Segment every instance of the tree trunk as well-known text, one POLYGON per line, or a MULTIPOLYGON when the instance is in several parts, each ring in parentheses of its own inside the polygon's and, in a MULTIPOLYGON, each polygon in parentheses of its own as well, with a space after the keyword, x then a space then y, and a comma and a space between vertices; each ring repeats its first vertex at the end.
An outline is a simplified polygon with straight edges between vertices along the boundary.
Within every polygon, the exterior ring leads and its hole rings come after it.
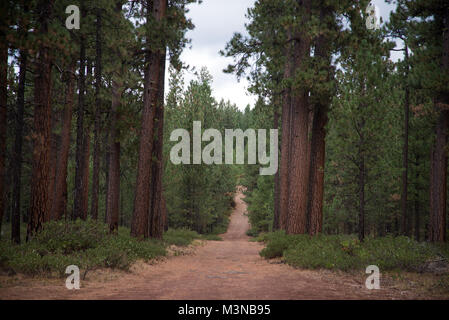
MULTIPOLYGON (((85 108, 84 104, 85 92, 85 83, 86 73, 85 62, 86 58, 85 45, 85 40, 83 35, 81 35, 80 42, 80 62, 78 87, 79 91, 78 96, 77 125, 76 150, 76 163, 75 178, 74 201, 74 205, 72 214, 72 218, 75 220, 83 217, 84 192, 83 177, 84 169, 83 171, 84 157, 84 145, 83 147, 85 129, 84 128, 84 118, 85 108)), ((80 12, 84 12, 83 7, 80 12)))
POLYGON ((83 182, 83 197, 82 214, 81 218, 84 220, 87 220, 88 206, 88 194, 89 186, 90 152, 90 129, 88 126, 84 134, 83 149, 83 178, 82 176, 83 182))
POLYGON ((105 172, 105 184, 106 188, 105 201, 105 206, 104 221, 102 222, 106 223, 109 221, 108 214, 108 204, 109 174, 110 149, 109 144, 110 146, 110 142, 109 131, 111 130, 105 130, 104 141, 105 150, 103 160, 103 164, 105 172))
POLYGON ((12 171, 13 179, 13 203, 11 239, 15 244, 20 244, 21 240, 20 229, 21 205, 21 194, 22 160, 24 118, 25 98, 24 99, 25 90, 26 72, 28 56, 26 50, 21 49, 19 54, 20 56, 20 67, 18 83, 17 102, 17 111, 15 127, 15 133, 14 156, 12 171))
POLYGON ((162 239, 164 228, 164 215, 167 214, 163 211, 162 200, 162 185, 163 163, 163 141, 164 119, 164 93, 165 71, 165 54, 163 54, 163 60, 160 66, 160 71, 158 101, 155 117, 155 126, 154 124, 155 132, 154 134, 155 138, 153 152, 153 159, 151 179, 151 190, 150 194, 151 200, 149 222, 149 237, 153 238, 162 239))
MULTIPOLYGON (((34 88, 34 115, 33 146, 32 169, 29 220, 27 231, 27 240, 40 230, 46 213, 50 208, 47 207, 48 203, 48 189, 49 179, 51 143, 51 78, 52 64, 50 56, 50 49, 44 40, 38 52, 38 57, 36 61, 34 88)), ((37 34, 45 37, 48 33, 48 21, 52 14, 53 6, 53 1, 40 1, 37 7, 40 10, 38 19, 39 25, 37 34)))
MULTIPOLYGON (((288 209, 289 174, 291 141, 291 87, 284 88, 282 103, 282 108, 281 123, 282 129, 280 174, 279 215, 279 227, 282 231, 287 229, 288 209)), ((285 51, 285 55, 286 59, 284 73, 284 79, 289 79, 292 75, 292 70, 293 66, 292 59, 292 47, 291 43, 287 43, 285 51)))
MULTIPOLYGON (((439 115, 436 127, 436 138, 431 153, 430 201, 430 206, 429 237, 432 242, 444 242, 446 239, 446 215, 447 209, 446 205, 447 191, 447 145, 449 125, 449 92, 440 92, 435 102, 435 107, 439 115)), ((442 47, 443 49, 441 62, 442 72, 449 72, 449 10, 445 11, 445 30, 443 33, 443 42, 442 47)))
MULTIPOLYGON (((274 180, 274 212, 273 227, 273 231, 278 230, 280 227, 280 220, 279 222, 280 216, 280 177, 279 170, 278 170, 275 175, 274 180)), ((275 103, 274 108, 275 108, 274 113, 274 124, 273 129, 278 130, 279 126, 279 116, 278 107, 279 107, 277 103, 275 103)))
POLYGON ((120 147, 118 125, 118 111, 121 101, 121 95, 122 85, 113 80, 112 89, 111 125, 110 128, 110 142, 109 173, 107 199, 108 222, 111 233, 116 233, 118 230, 120 198, 120 147))
POLYGON ((102 18, 100 9, 97 9, 96 16, 96 51, 95 74, 95 108, 94 131, 94 139, 93 164, 91 206, 91 215, 94 220, 97 220, 98 216, 99 181, 100 177, 100 146, 101 128, 100 124, 101 120, 101 100, 100 95, 102 71, 102 47, 101 42, 102 18))
MULTIPOLYGON (((57 172, 56 171, 59 144, 60 138, 58 133, 52 132, 51 137, 51 150, 50 169, 49 174, 48 195, 49 193, 47 208, 49 209, 46 213, 44 218, 44 222, 48 222, 48 221, 52 220, 51 209, 54 201, 55 185, 57 172)), ((53 113, 52 128, 56 127, 58 122, 61 121, 61 116, 59 112, 55 112, 57 113, 53 113)))
POLYGON ((62 218, 62 216, 66 214, 67 209, 66 204, 67 206, 67 169, 70 146, 73 108, 74 100, 74 90, 75 74, 74 76, 76 62, 74 60, 70 65, 67 74, 66 72, 67 78, 65 100, 65 104, 62 122, 61 137, 56 168, 56 173, 54 193, 51 214, 52 220, 58 220, 62 218))
MULTIPOLYGON (((154 51, 149 51, 146 56, 146 66, 144 84, 144 105, 142 113, 142 123, 140 137, 139 153, 136 184, 136 190, 134 204, 134 209, 131 227, 131 235, 135 237, 144 237, 148 229, 148 214, 150 207, 150 181, 154 135, 154 120, 158 98, 161 73, 160 65, 165 57, 162 53, 165 52, 165 48, 157 48, 160 50, 154 51)), ((157 22, 161 22, 166 16, 167 0, 158 0, 153 3, 152 13, 153 17, 157 22)), ((149 11, 151 1, 147 1, 149 11)), ((153 48, 146 48, 150 50, 153 48)))
POLYGON ((312 128, 311 153, 309 185, 309 194, 307 215, 309 219, 308 228, 309 235, 315 235, 322 232, 323 214, 324 186, 325 149, 325 142, 326 132, 325 127, 328 121, 328 115, 327 117, 328 107, 326 106, 319 106, 315 113, 312 128))
POLYGON ((402 233, 405 235, 409 235, 407 231, 407 216, 408 182, 408 159, 409 137, 409 109, 410 93, 408 83, 409 66, 408 63, 408 47, 406 44, 405 49, 406 77, 405 97, 404 110, 404 134, 403 157, 403 163, 402 186, 401 204, 402 218, 402 233))
MULTIPOLYGON (((309 184, 307 213, 308 223, 308 231, 310 235, 315 235, 322 232, 323 214, 324 186, 325 149, 326 127, 328 120, 328 112, 332 97, 328 94, 320 92, 318 101, 314 107, 314 113, 312 125, 312 136, 310 148, 310 163, 309 184)), ((325 62, 324 66, 327 72, 327 82, 333 77, 331 67, 331 56, 328 36, 322 34, 316 39, 315 53, 316 59, 322 60, 318 62, 325 62)), ((333 12, 332 8, 321 3, 320 16, 320 21, 327 21, 329 17, 333 12)), ((324 29, 333 28, 328 24, 323 24, 324 29)))
MULTIPOLYGON (((288 208, 288 214, 287 233, 292 234, 302 234, 306 233, 307 218, 306 214, 307 208, 309 167, 310 166, 308 130, 309 132, 309 112, 308 91, 304 88, 299 88, 292 91, 292 95, 291 142, 290 163, 289 174, 290 178, 288 194, 289 199, 288 208)), ((298 40, 294 40, 294 56, 295 70, 302 70, 309 55, 310 49, 310 38, 303 30, 295 33, 298 40)), ((304 9, 303 23, 306 25, 310 14, 310 1, 303 1, 302 5, 304 9)))
POLYGON ((1 11, 0 32, 0 238, 1 236, 1 230, 4 212, 6 208, 5 185, 6 166, 5 162, 6 150, 6 138, 7 116, 7 78, 8 56, 8 43, 6 39, 6 31, 8 27, 6 24, 7 4, 1 6, 2 12, 1 11))
POLYGON ((447 134, 449 127, 449 111, 445 110, 440 112, 436 129, 436 137, 434 145, 432 149, 431 164, 430 198, 430 212, 429 233, 430 241, 435 242, 442 242, 446 240, 446 200, 447 194, 446 190, 447 172, 447 134))
POLYGON ((359 172, 359 224, 358 228, 359 238, 360 241, 363 241, 365 237, 365 193, 366 175, 366 171, 364 155, 359 152, 361 159, 360 157, 359 172))

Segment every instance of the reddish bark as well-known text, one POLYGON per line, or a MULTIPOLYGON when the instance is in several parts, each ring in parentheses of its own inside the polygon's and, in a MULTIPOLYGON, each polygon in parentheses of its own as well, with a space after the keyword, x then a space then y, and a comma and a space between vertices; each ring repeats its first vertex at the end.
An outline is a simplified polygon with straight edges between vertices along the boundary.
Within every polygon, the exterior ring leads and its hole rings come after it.
MULTIPOLYGON (((161 64, 165 56, 161 52, 165 52, 165 48, 159 48, 159 50, 148 52, 146 58, 147 67, 145 71, 144 88, 144 105, 142 113, 142 122, 140 136, 139 154, 134 205, 134 209, 131 227, 131 235, 135 237, 144 237, 148 232, 148 215, 150 207, 150 196, 149 198, 151 179, 150 180, 154 134, 154 120, 158 98, 161 73, 161 64)), ((159 22, 165 18, 167 6, 167 0, 159 0, 153 2, 152 14, 154 19, 159 22)), ((148 1, 148 8, 150 3, 152 1, 148 1)))
POLYGON ((59 146, 58 157, 56 167, 56 174, 53 201, 51 211, 51 218, 54 220, 59 220, 62 216, 66 214, 67 206, 66 208, 67 186, 66 180, 67 178, 67 168, 70 145, 72 118, 74 99, 74 85, 75 79, 74 75, 75 67, 75 62, 72 62, 67 73, 66 72, 67 78, 65 100, 65 105, 63 113, 61 134, 61 138, 59 146))
POLYGON ((13 182, 13 207, 11 228, 11 239, 15 244, 20 244, 21 240, 20 230, 21 206, 21 188, 22 164, 23 155, 22 157, 23 139, 24 117, 25 99, 24 101, 26 73, 27 63, 28 58, 25 50, 21 49, 20 52, 20 64, 19 79, 17 95, 17 111, 15 129, 14 159, 12 168, 13 182))
POLYGON ((121 101, 121 85, 115 81, 113 81, 112 88, 112 105, 111 109, 110 144, 109 166, 107 200, 108 222, 111 234, 118 231, 118 227, 120 206, 120 143, 118 140, 119 136, 118 125, 119 116, 118 111, 121 101))
MULTIPOLYGON (((308 89, 299 87, 292 92, 291 142, 289 177, 288 206, 287 234, 301 234, 306 233, 307 221, 307 217, 306 213, 307 209, 309 170, 310 162, 308 131, 309 133, 309 112, 308 89)), ((294 49, 294 57, 295 69, 300 71, 304 68, 305 62, 310 53, 310 39, 306 32, 300 30, 295 32, 294 49)), ((304 10, 303 22, 306 26, 310 13, 310 1, 304 1, 300 4, 304 10)))
MULTIPOLYGON (((27 231, 27 240, 31 238, 35 232, 40 231, 46 212, 51 209, 47 207, 48 203, 48 189, 50 165, 51 139, 51 76, 52 66, 49 47, 44 39, 38 53, 36 61, 34 85, 34 101, 33 148, 31 187, 29 214, 29 221, 27 231)), ((39 26, 37 31, 37 35, 45 37, 48 33, 48 21, 53 9, 53 1, 40 1, 37 7, 40 10, 38 20, 39 26)))
MULTIPOLYGON (((286 230, 287 226, 288 212, 288 195, 289 185, 290 143, 291 119, 291 88, 289 87, 284 89, 282 105, 282 124, 281 156, 280 171, 279 218, 279 228, 282 230, 286 230)), ((290 78, 292 74, 291 47, 291 43, 287 43, 286 48, 286 61, 284 73, 284 78, 286 79, 290 78)))
MULTIPOLYGON (((439 115, 436 127, 436 138, 431 153, 431 166, 430 189, 430 208, 429 237, 432 242, 442 242, 446 240, 446 220, 447 176, 447 145, 449 125, 449 92, 441 92, 435 101, 435 107, 439 115)), ((445 21, 445 31, 443 34, 441 68, 443 70, 449 71, 449 10, 446 10, 444 19, 445 21)))
POLYGON ((92 181, 91 211, 91 215, 94 220, 97 220, 98 216, 99 183, 100 177, 100 146, 101 128, 100 124, 101 120, 101 100, 100 95, 102 71, 102 49, 101 42, 102 18, 100 9, 97 9, 96 16, 96 50, 95 73, 95 109, 94 132, 93 166, 92 181))
POLYGON ((164 215, 166 214, 162 205, 162 185, 163 163, 163 141, 164 119, 164 97, 165 63, 165 55, 160 67, 161 74, 159 86, 158 101, 155 117, 155 126, 154 124, 155 132, 155 139, 153 151, 153 159, 151 179, 151 189, 150 196, 151 198, 149 228, 149 237, 153 238, 162 239, 164 228, 164 215))
MULTIPOLYGON (((274 180, 274 213, 273 226, 273 230, 278 230, 280 227, 280 220, 279 222, 280 214, 280 177, 279 170, 278 170, 275 175, 274 180)), ((276 103, 274 107, 275 108, 274 115, 274 125, 273 129, 278 129, 279 127, 279 119, 278 106, 276 103)))
POLYGON ((6 31, 7 27, 4 23, 6 17, 3 17, 4 13, 6 16, 6 9, 2 4, 2 11, 5 10, 2 14, 2 19, 0 27, 0 234, 4 214, 6 206, 5 187, 5 171, 6 139, 7 113, 7 77, 8 55, 8 44, 6 40, 6 31))
POLYGON ((83 220, 87 220, 88 206, 88 198, 89 200, 88 194, 89 186, 90 152, 90 128, 86 128, 86 132, 84 133, 83 150, 84 148, 83 157, 83 171, 82 175, 83 183, 82 211, 80 212, 82 213, 81 217, 83 220))

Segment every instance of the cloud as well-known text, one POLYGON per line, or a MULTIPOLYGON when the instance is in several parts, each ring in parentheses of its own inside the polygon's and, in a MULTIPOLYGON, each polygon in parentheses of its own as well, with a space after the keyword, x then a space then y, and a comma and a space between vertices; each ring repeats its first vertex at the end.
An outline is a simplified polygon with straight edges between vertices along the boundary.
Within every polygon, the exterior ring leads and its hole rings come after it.
MULTIPOLYGON (((256 98, 255 96, 248 96, 246 88, 249 86, 246 80, 237 81, 235 75, 224 74, 223 71, 232 60, 219 55, 219 50, 224 49, 226 44, 232 37, 235 32, 246 33, 244 25, 247 21, 245 17, 248 8, 253 6, 255 0, 204 0, 201 5, 190 5, 188 16, 195 25, 195 29, 187 33, 187 37, 192 39, 191 45, 192 49, 186 48, 181 56, 181 60, 186 64, 199 70, 203 66, 207 68, 213 77, 212 91, 214 96, 218 101, 222 99, 229 100, 234 103, 243 111, 247 104, 254 105, 256 98)), ((185 84, 187 85, 195 76, 190 72, 185 73, 185 84)), ((168 85, 168 78, 165 83, 168 85)))

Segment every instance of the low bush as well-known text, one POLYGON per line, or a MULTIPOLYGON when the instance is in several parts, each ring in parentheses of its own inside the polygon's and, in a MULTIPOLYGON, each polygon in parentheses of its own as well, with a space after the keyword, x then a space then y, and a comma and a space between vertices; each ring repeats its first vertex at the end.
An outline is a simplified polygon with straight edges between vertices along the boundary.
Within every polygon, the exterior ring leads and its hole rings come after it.
POLYGON ((42 231, 36 234, 30 242, 14 245, 8 240, 4 238, 0 241, 0 269, 11 274, 20 273, 31 275, 47 275, 64 276, 66 267, 70 265, 76 265, 82 270, 89 270, 97 268, 109 268, 127 270, 138 259, 149 261, 166 255, 166 246, 173 244, 181 246, 189 245, 195 239, 203 239, 218 240, 219 236, 213 235, 202 236, 193 231, 184 229, 176 230, 170 230, 164 234, 164 240, 148 240, 142 241, 132 237, 128 228, 120 227, 116 235, 109 234, 107 225, 92 220, 84 221, 79 220, 75 221, 52 221, 44 225, 42 231))
POLYGON ((320 235, 312 237, 308 235, 287 235, 281 231, 259 235, 258 241, 266 242, 266 247, 260 252, 261 256, 269 259, 277 257, 283 257, 285 262, 295 267, 314 269, 320 268, 329 269, 337 269, 346 271, 366 268, 369 265, 376 265, 382 270, 398 270, 417 271, 427 260, 435 258, 437 255, 444 256, 448 246, 434 246, 430 244, 417 242, 407 237, 395 237, 367 238, 364 242, 360 242, 356 237, 345 235, 320 235))

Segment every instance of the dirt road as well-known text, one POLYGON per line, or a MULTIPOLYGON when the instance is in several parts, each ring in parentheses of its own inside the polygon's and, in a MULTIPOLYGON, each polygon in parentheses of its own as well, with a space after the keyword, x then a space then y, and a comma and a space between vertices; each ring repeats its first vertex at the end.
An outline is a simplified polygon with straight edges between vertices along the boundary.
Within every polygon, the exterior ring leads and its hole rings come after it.
POLYGON ((295 269, 285 264, 269 262, 259 256, 259 251, 264 247, 260 243, 250 242, 245 233, 249 227, 243 193, 238 192, 235 198, 236 204, 227 233, 223 235, 223 241, 208 241, 203 245, 196 248, 193 254, 171 257, 154 265, 140 264, 130 273, 121 272, 101 281, 97 275, 88 281, 82 281, 80 290, 69 291, 65 287, 65 279, 46 281, 39 281, 0 289, 0 299, 178 299, 344 299, 409 299, 415 297, 409 292, 402 292, 398 289, 386 288, 369 291, 364 286, 364 274, 358 277, 326 271, 311 271, 295 269))

